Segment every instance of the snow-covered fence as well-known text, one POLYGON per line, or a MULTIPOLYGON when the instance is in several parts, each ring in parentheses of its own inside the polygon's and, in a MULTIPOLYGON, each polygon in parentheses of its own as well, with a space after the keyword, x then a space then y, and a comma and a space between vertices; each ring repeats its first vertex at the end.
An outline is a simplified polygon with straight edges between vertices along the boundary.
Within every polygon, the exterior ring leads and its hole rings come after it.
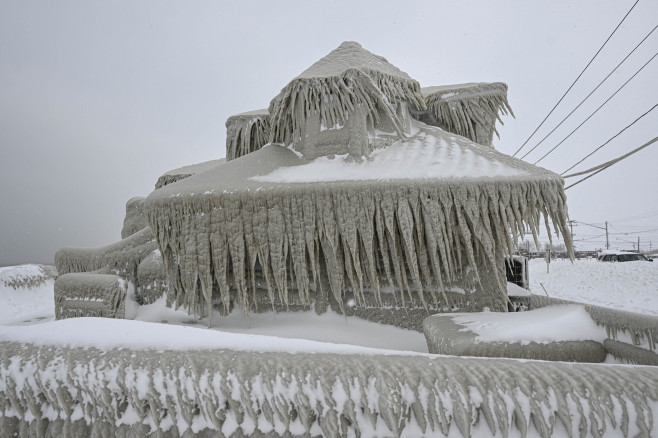
POLYGON ((658 368, 485 359, 467 359, 426 355, 400 356, 311 353, 263 353, 231 350, 159 351, 120 349, 105 351, 96 349, 0 342, 0 435, 4 436, 75 432, 84 435, 145 435, 159 431, 165 436, 218 431, 225 436, 261 435, 276 436, 408 436, 460 434, 467 437, 474 433, 506 436, 530 433, 545 437, 560 433, 565 436, 652 436, 658 414, 658 368))

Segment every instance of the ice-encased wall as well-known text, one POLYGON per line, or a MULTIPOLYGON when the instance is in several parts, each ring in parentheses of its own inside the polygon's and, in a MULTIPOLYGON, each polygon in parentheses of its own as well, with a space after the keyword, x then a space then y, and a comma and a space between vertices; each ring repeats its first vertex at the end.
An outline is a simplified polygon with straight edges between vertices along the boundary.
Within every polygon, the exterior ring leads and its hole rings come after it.
POLYGON ((226 160, 229 161, 255 151, 261 148, 269 142, 270 132, 270 116, 267 109, 253 111, 234 115, 228 118, 226 122, 226 160))
POLYGON ((126 210, 124 218, 123 227, 121 231, 121 238, 124 239, 138 232, 148 226, 143 210, 143 205, 144 197, 133 197, 126 202, 126 210))
POLYGON ((270 103, 269 110, 271 117, 271 131, 269 141, 273 143, 278 142, 288 145, 301 138, 303 128, 310 115, 318 114, 322 125, 329 127, 345 124, 351 114, 358 108, 363 108, 370 120, 375 121, 382 117, 386 118, 392 125, 400 137, 405 138, 403 124, 396 112, 396 102, 406 102, 418 108, 425 108, 425 103, 418 82, 391 64, 384 58, 373 54, 364 49, 357 42, 344 42, 339 47, 317 62, 291 81, 270 103))
POLYGON ((169 288, 165 270, 160 251, 156 249, 150 254, 142 260, 137 269, 137 282, 139 286, 137 290, 136 300, 143 305, 153 303, 164 295, 167 297, 167 305, 171 306, 173 302, 173 297, 169 288))
MULTIPOLYGON (((213 300, 220 300, 227 308, 233 301, 247 312, 258 290, 266 290, 271 300, 286 303, 292 295, 300 302, 310 304, 318 292, 327 294, 343 306, 347 291, 352 292, 357 306, 366 301, 366 294, 380 302, 383 287, 392 287, 397 293, 395 298, 403 309, 405 302, 414 300, 424 307, 450 308, 506 310, 506 284, 502 255, 511 255, 516 240, 529 227, 536 237, 542 214, 547 227, 551 220, 556 231, 563 234, 570 247, 562 179, 553 173, 532 167, 533 171, 520 177, 353 181, 336 181, 320 183, 271 183, 254 181, 250 176, 266 174, 283 166, 293 166, 305 163, 287 148, 272 145, 221 166, 153 192, 144 203, 147 216, 159 246, 177 302, 198 313, 209 310, 213 300), (473 271, 478 282, 487 286, 448 297, 443 292, 459 277, 473 271), (482 267, 491 271, 487 279, 477 275, 482 267)), ((517 160, 513 164, 522 168, 531 166, 517 160)))
POLYGON ((210 433, 232 436, 469 436, 473 433, 507 436, 653 436, 658 418, 658 368, 485 359, 466 359, 437 356, 346 355, 322 353, 275 353, 226 350, 162 351, 115 349, 111 353, 93 348, 77 348, 49 345, 43 346, 0 341, 0 435, 5 436, 21 435, 64 436, 176 436, 210 433))
POLYGON ((139 263, 148 255, 158 248, 149 227, 148 226, 120 241, 100 248, 63 248, 55 253, 55 264, 60 275, 77 272, 89 272, 101 270, 105 273, 111 273, 118 274, 131 281, 135 280, 139 263))
POLYGON ((513 114, 507 99, 507 85, 503 83, 476 83, 422 88, 422 92, 428 109, 441 126, 449 131, 468 138, 478 143, 491 146, 494 132, 498 137, 499 135, 495 125, 497 120, 502 124, 501 114, 513 114))
POLYGON ((125 305, 128 289, 128 283, 124 280, 115 275, 107 274, 77 273, 68 273, 58 277, 54 286, 55 314, 56 319, 80 317, 91 317, 124 318, 125 314, 125 305))

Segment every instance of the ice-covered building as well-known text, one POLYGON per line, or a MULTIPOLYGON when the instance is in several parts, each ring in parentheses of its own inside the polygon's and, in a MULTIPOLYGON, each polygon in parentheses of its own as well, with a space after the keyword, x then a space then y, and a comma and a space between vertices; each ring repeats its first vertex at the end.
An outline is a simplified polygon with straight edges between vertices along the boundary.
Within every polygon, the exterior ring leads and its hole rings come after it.
MULTIPOLYGON (((421 88, 419 83, 383 58, 369 52, 354 42, 346 42, 293 79, 270 103, 269 111, 261 110, 231 116, 227 122, 227 159, 187 170, 167 172, 147 199, 130 201, 129 211, 139 206, 137 217, 149 220, 141 241, 153 236, 165 265, 170 304, 183 305, 202 316, 211 313, 214 306, 225 312, 237 304, 246 312, 262 309, 315 309, 319 314, 328 308, 377 321, 418 329, 429 312, 495 310, 507 310, 505 256, 511 256, 516 239, 528 229, 538 232, 541 216, 570 242, 566 226, 566 204, 560 176, 500 153, 490 147, 496 120, 510 109, 506 99, 506 86, 500 83, 421 88)), ((79 250, 62 250, 57 257, 62 273, 81 270, 79 250)), ((139 290, 138 259, 125 269, 139 290)), ((89 268, 100 269, 97 255, 89 268)))
MULTIPOLYGON (((606 339, 546 342, 473 342, 478 330, 451 311, 507 310, 505 263, 520 235, 552 225, 571 249, 563 181, 557 174, 502 154, 491 146, 496 120, 509 109, 505 84, 474 84, 424 89, 408 75, 355 43, 347 42, 291 81, 265 110, 239 114, 227 120, 227 159, 179 168, 162 175, 149 197, 129 200, 121 241, 98 249, 62 249, 55 256, 60 276, 54 285, 57 319, 75 316, 122 317, 127 299, 148 303, 166 294, 169 303, 205 317, 238 306, 245 311, 312 309, 320 313, 329 308, 371 320, 421 330, 422 322, 431 353, 487 357, 479 359, 437 356, 273 351, 248 345, 180 351, 172 349, 95 348, 0 340, 0 433, 7 435, 121 435, 187 436, 193 434, 236 436, 446 436, 497 435, 651 436, 658 410, 658 368, 562 363, 558 361, 600 361, 609 355, 634 364, 656 365, 657 318, 593 306, 571 306, 606 329, 606 339), (491 356, 553 360, 557 362, 486 359, 491 356)), ((532 295, 530 305, 539 308, 573 303, 532 295)))

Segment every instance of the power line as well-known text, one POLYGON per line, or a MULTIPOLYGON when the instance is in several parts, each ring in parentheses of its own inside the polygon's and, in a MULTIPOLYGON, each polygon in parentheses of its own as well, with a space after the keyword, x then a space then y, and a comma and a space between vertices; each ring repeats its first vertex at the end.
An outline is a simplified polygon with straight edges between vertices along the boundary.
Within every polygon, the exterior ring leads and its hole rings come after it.
POLYGON ((642 213, 638 215, 623 218, 615 220, 616 223, 629 221, 646 218, 646 217, 650 217, 658 215, 658 210, 654 211, 653 211, 642 213))
POLYGON ((657 141, 658 141, 658 137, 656 137, 639 147, 630 152, 619 157, 589 169, 563 176, 567 178, 583 175, 592 172, 599 169, 606 168, 622 160, 647 147, 657 141))
POLYGON ((569 92, 577 82, 594 60, 599 54, 608 42, 616 32, 635 7, 639 2, 639 0, 636 1, 612 32, 578 76, 559 100, 529 137, 513 155, 513 158, 520 151, 535 134, 541 127, 569 92))
POLYGON ((565 190, 574 186, 584 181, 608 168, 620 161, 636 153, 654 143, 658 141, 658 137, 656 137, 643 145, 630 152, 615 159, 602 164, 593 168, 580 172, 569 175, 563 176, 566 178, 577 176, 593 172, 595 172, 576 182, 565 188, 565 190))
POLYGON ((554 132, 579 108, 587 101, 592 94, 598 90, 609 77, 624 63, 655 30, 658 29, 658 24, 633 48, 633 50, 626 55, 620 63, 619 62, 615 68, 601 81, 599 83, 572 111, 566 116, 547 134, 529 151, 522 157, 522 159, 526 156, 531 153, 547 139, 554 132))
MULTIPOLYGON (((543 156, 532 164, 537 164, 556 149, 562 144, 573 134, 588 121, 605 105, 620 91, 638 74, 658 55, 657 51, 652 57, 623 84, 591 114, 580 124, 563 139, 555 146, 551 149, 543 156)), ((523 159, 527 154, 522 157, 523 159)))
POLYGON ((625 127, 620 131, 604 143, 598 147, 596 149, 566 170, 560 175, 563 175, 570 170, 571 170, 579 164, 591 156, 610 142, 645 116, 658 106, 657 104, 637 118, 631 123, 625 127))

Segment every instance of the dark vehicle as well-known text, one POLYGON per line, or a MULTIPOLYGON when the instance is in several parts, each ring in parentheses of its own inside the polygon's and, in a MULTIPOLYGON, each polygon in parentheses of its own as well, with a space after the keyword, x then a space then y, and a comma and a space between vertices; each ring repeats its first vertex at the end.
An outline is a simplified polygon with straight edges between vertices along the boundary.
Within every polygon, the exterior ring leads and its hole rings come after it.
POLYGON ((607 251, 598 256, 600 257, 597 260, 607 262, 617 262, 640 261, 654 261, 651 259, 649 259, 643 255, 638 253, 629 252, 621 251, 607 251))

